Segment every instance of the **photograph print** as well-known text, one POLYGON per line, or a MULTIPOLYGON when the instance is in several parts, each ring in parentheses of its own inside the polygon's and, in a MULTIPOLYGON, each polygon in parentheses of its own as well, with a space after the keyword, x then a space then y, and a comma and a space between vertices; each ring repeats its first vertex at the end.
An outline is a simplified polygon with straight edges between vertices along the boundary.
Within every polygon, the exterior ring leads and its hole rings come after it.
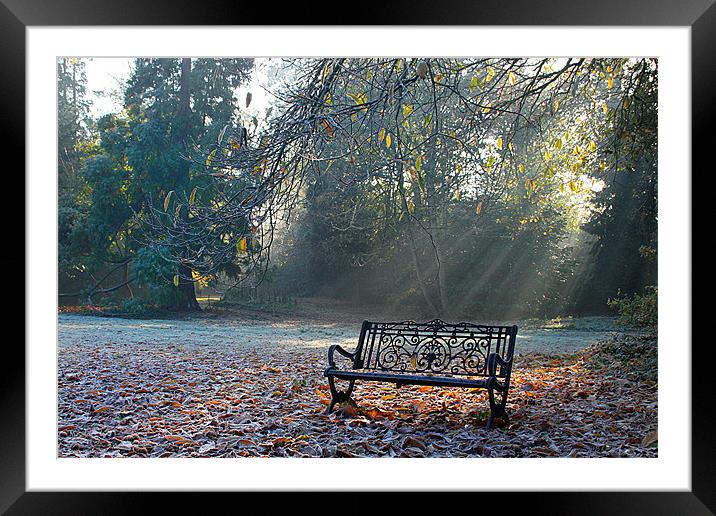
POLYGON ((525 57, 220 58, 204 57, 120 58, 70 56, 57 58, 58 299, 57 458, 323 457, 564 458, 657 457, 657 177, 658 59, 638 57, 525 57))

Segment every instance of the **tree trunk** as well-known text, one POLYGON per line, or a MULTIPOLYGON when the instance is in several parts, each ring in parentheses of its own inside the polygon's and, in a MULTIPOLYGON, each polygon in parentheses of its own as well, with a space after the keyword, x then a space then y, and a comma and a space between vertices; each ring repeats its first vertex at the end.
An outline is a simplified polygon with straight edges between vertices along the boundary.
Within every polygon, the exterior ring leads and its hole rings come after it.
MULTIPOLYGON (((438 199, 435 184, 438 179, 438 160, 437 135, 441 134, 441 117, 436 104, 436 108, 433 114, 433 136, 430 142, 425 157, 426 157, 423 167, 426 200, 425 204, 426 214, 431 226, 444 229, 445 222, 444 211, 447 205, 444 199, 438 199)), ((433 255, 437 271, 437 284, 440 308, 438 313, 442 317, 449 317, 451 312, 447 294, 446 267, 444 254, 439 240, 441 231, 431 232, 431 240, 433 255)), ((433 84, 433 94, 435 99, 435 88, 433 84)))
POLYGON ((437 241, 434 242, 435 248, 435 255, 438 267, 438 285, 440 301, 442 307, 440 315, 448 318, 451 317, 451 313, 449 301, 447 296, 446 265, 441 246, 437 241))
POLYGON ((124 267, 124 279, 126 283, 127 281, 126 288, 127 290, 130 297, 130 298, 134 298, 133 292, 130 286, 129 281, 129 262, 127 262, 124 267))
MULTIPOLYGON (((187 141, 190 125, 191 110, 190 105, 190 88, 191 58, 182 58, 181 63, 181 69, 179 99, 178 108, 172 133, 172 141, 176 147, 183 147, 187 141)), ((192 270, 187 266, 180 264, 177 270, 179 281, 174 309, 180 311, 199 311, 200 307, 196 299, 195 286, 192 277, 192 270)), ((177 171, 177 188, 187 187, 189 182, 189 162, 185 159, 180 159, 177 171)), ((188 217, 186 210, 182 208, 180 217, 188 217)))
POLYGON ((201 310, 195 295, 195 285, 193 281, 185 279, 183 278, 190 277, 192 272, 190 268, 183 265, 180 265, 178 270, 179 282, 175 304, 173 308, 178 311, 197 311, 201 310))
POLYGON ((410 238, 410 246, 417 280, 422 294, 434 317, 440 316, 440 311, 431 298, 427 289, 419 263, 416 245, 414 238, 411 233, 410 238))

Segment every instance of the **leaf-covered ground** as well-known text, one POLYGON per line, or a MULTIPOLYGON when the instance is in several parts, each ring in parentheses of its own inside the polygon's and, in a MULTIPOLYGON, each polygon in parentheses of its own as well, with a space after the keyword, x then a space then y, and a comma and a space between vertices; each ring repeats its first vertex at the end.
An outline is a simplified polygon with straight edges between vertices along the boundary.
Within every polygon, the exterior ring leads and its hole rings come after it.
POLYGON ((347 406, 328 417, 324 415, 329 395, 323 373, 328 345, 338 342, 353 348, 358 325, 309 321, 256 321, 205 318, 139 321, 62 314, 59 327, 58 388, 58 455, 62 457, 230 457, 255 456, 330 457, 375 456, 430 457, 653 457, 657 455, 657 386, 652 375, 631 372, 633 361, 646 354, 656 356, 654 344, 643 337, 620 337, 606 321, 561 325, 525 325, 518 337, 518 354, 508 406, 512 421, 511 427, 483 428, 489 409, 485 391, 408 386, 398 389, 390 384, 358 384, 353 394, 358 406, 347 406), (599 339, 605 343, 586 348, 599 339))

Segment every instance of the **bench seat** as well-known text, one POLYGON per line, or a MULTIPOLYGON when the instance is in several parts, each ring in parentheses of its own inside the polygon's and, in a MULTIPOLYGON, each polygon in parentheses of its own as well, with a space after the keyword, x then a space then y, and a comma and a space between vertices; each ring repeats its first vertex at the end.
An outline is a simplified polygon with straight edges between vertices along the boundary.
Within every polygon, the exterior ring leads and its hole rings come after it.
POLYGON ((412 385, 473 388, 487 388, 487 378, 464 378, 445 376, 421 375, 414 375, 399 373, 393 373, 369 371, 328 369, 326 374, 338 379, 374 381, 394 383, 401 385, 412 385))

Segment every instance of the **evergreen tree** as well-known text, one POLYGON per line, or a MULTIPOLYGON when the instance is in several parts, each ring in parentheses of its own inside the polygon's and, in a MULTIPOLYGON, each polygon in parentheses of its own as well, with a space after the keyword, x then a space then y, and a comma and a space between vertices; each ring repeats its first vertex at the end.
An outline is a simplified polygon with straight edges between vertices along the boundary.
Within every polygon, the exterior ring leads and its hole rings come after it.
MULTIPOLYGON (((189 215, 185 205, 173 204, 176 199, 187 200, 200 197, 206 203, 220 193, 213 182, 208 181, 203 164, 192 160, 194 147, 215 143, 219 133, 228 129, 237 132, 242 124, 236 106, 235 89, 248 79, 253 63, 250 59, 163 59, 137 59, 126 89, 123 113, 103 117, 98 123, 99 137, 99 152, 85 164, 84 173, 92 188, 92 199, 88 224, 93 228, 91 239, 96 261, 108 264, 131 262, 134 273, 124 278, 123 283, 136 281, 149 287, 155 293, 155 300, 178 310, 198 310, 194 288, 195 272, 189 267, 169 263, 163 259, 173 244, 171 235, 158 236, 147 233, 139 222, 151 213, 161 211, 176 218, 186 219, 189 215)), ((178 254, 191 251, 185 240, 178 254)), ((96 285, 99 293, 109 290, 96 285)), ((232 269, 227 259, 226 270, 232 269)))
POLYGON ((611 152, 621 158, 607 179, 606 188, 594 199, 595 215, 584 228, 596 237, 592 253, 593 266, 590 276, 584 280, 578 301, 581 310, 587 312, 603 312, 608 299, 623 295, 641 294, 647 286, 657 284, 657 201, 658 157, 657 67, 652 60, 642 60, 637 71, 626 86, 629 96, 624 99, 622 115, 615 122, 612 132, 611 152))
POLYGON ((89 115, 89 102, 86 95, 87 82, 84 61, 76 58, 59 58, 57 64, 58 163, 57 167, 58 189, 58 225, 59 283, 61 292, 77 287, 85 270, 85 257, 89 252, 88 248, 86 219, 88 207, 88 187, 80 172, 83 159, 91 150, 89 139, 91 121, 89 115))

